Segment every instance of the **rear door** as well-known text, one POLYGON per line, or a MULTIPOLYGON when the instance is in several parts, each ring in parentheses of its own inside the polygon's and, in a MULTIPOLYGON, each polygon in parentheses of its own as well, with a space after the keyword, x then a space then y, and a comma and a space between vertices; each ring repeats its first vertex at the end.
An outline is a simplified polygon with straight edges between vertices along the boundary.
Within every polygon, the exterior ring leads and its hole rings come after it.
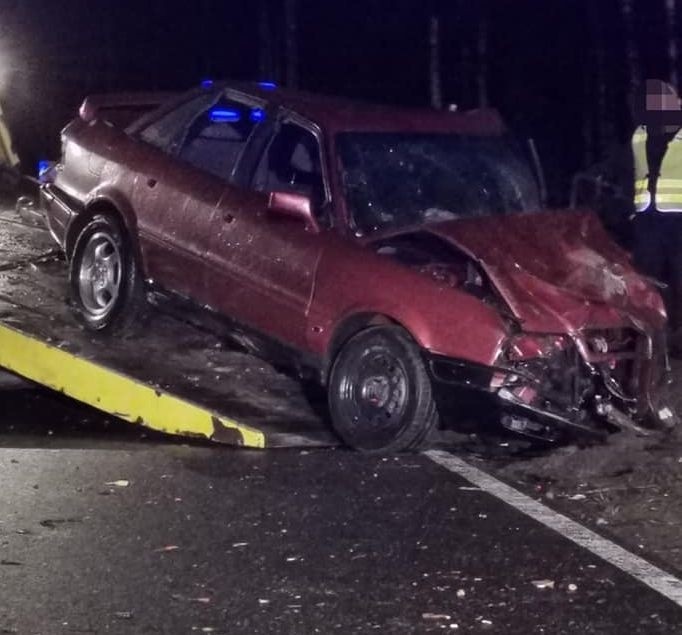
POLYGON ((145 216, 150 222, 147 228, 147 260, 149 272, 162 286, 203 303, 208 301, 206 286, 207 266, 206 256, 218 203, 224 193, 241 152, 258 121, 252 114, 252 107, 217 94, 199 100, 166 141, 167 144, 149 165, 149 174, 140 173, 136 189, 140 203, 148 212, 145 216))
MULTIPOLYGON (((188 99, 135 133, 134 137, 137 141, 128 156, 128 166, 135 175, 135 182, 132 195, 132 204, 136 214, 142 254, 148 276, 163 285, 172 288, 178 267, 177 255, 173 249, 172 235, 169 235, 169 224, 178 223, 185 213, 186 201, 184 197, 174 195, 173 188, 168 187, 169 179, 178 179, 178 174, 172 156, 176 148, 176 141, 192 120, 216 100, 216 95, 206 92, 188 99)), ((185 181, 184 177, 180 176, 181 188, 185 181)))

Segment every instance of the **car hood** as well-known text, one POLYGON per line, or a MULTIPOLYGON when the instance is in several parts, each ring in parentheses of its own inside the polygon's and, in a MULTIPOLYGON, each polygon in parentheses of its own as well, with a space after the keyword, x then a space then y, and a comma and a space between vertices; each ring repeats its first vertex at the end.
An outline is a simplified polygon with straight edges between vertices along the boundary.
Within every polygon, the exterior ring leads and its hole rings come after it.
POLYGON ((425 230, 457 246, 479 262, 515 315, 523 324, 524 330, 548 332, 574 332, 586 328, 606 328, 632 325, 649 332, 662 328, 666 319, 664 306, 655 284, 636 273, 627 253, 610 238, 594 212, 569 210, 507 216, 456 220, 426 226, 425 230))

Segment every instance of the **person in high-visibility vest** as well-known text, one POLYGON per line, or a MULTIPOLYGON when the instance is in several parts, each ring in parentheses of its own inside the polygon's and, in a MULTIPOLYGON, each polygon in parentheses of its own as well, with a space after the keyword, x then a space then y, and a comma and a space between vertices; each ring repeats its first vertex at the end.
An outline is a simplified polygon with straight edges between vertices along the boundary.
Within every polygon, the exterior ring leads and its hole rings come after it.
POLYGON ((19 158, 14 150, 9 130, 5 122, 1 105, 0 106, 0 165, 13 169, 18 167, 19 162, 19 158))
POLYGON ((642 124, 635 129, 632 139, 632 149, 634 168, 634 236, 633 255, 635 264, 641 272, 665 284, 663 290, 669 321, 671 348, 674 352, 682 352, 682 104, 675 88, 663 81, 649 79, 639 101, 639 112, 642 124))

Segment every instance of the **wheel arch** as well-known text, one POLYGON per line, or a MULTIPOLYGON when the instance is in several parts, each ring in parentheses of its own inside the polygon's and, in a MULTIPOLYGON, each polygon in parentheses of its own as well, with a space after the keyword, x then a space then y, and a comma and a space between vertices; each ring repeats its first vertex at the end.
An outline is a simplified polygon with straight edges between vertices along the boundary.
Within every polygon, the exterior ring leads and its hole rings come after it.
POLYGON ((330 341, 325 357, 325 361, 322 372, 322 383, 326 385, 333 365, 337 356, 345 344, 354 336, 363 331, 376 326, 400 326, 408 335, 414 339, 414 337, 408 328, 394 318, 386 314, 378 312, 365 311, 353 314, 347 317, 334 329, 334 333, 330 341))
POLYGON ((129 240, 138 263, 142 263, 141 252, 137 238, 137 221, 133 212, 125 205, 105 195, 93 197, 69 225, 66 234, 64 249, 67 259, 70 259, 78 236, 82 230, 96 215, 101 214, 112 216, 119 221, 129 240))

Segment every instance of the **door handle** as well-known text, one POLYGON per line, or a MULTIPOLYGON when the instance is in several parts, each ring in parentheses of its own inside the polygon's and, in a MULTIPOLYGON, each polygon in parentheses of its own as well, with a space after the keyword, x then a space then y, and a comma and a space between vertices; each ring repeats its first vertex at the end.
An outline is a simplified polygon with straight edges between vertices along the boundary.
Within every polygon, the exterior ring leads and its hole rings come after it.
POLYGON ((150 188, 154 188, 157 184, 157 180, 154 178, 149 178, 147 181, 147 186, 150 188))

